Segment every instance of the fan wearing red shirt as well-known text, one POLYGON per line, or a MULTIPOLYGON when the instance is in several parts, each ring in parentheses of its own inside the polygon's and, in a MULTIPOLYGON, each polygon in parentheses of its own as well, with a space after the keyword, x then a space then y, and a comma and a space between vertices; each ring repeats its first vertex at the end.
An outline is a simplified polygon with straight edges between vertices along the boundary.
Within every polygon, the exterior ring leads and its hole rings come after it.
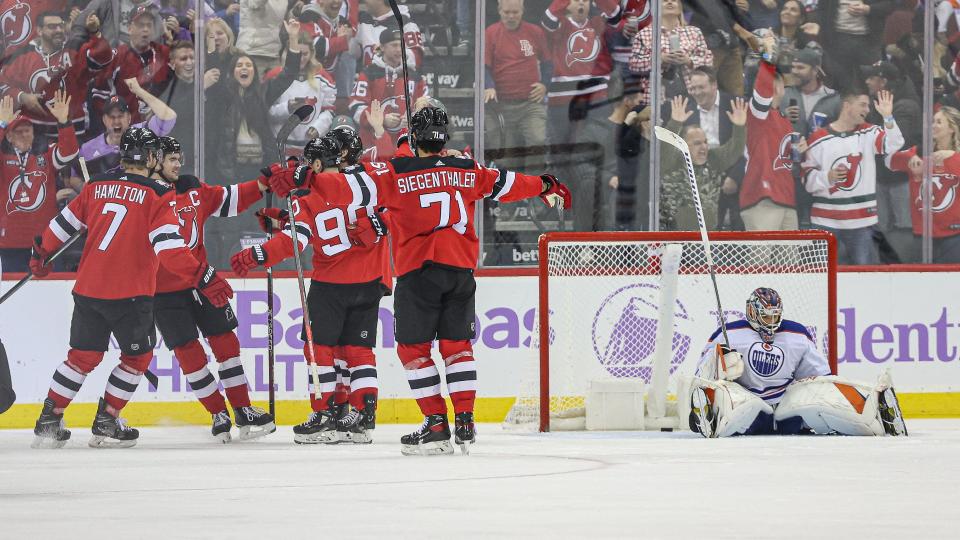
MULTIPOLYGON (((569 190, 552 175, 532 176, 484 167, 473 160, 440 155, 449 139, 447 114, 438 108, 424 107, 413 116, 411 133, 416 149, 415 156, 395 158, 385 163, 369 163, 367 178, 355 178, 360 193, 376 191, 379 204, 390 218, 396 271, 399 276, 395 291, 395 335, 400 359, 406 371, 408 383, 426 419, 418 430, 401 438, 401 452, 405 455, 452 454, 446 404, 440 393, 440 373, 431 357, 431 341, 439 338, 439 350, 444 362, 447 386, 455 409, 455 439, 465 453, 475 437, 473 416, 477 377, 471 342, 475 335, 475 300, 476 284, 473 273, 478 261, 479 245, 473 222, 476 201, 488 197, 505 203, 540 196, 551 206, 559 202, 566 208, 572 207, 569 190)), ((310 188, 331 204, 347 204, 357 197, 353 184, 342 175, 326 173, 315 175, 305 167, 281 170, 270 177, 271 188, 281 197, 309 181, 310 188)))
POLYGON ((69 205, 52 220, 35 243, 30 267, 34 276, 41 278, 49 274, 48 257, 76 233, 86 230, 86 239, 73 291, 74 307, 67 358, 54 372, 49 392, 35 427, 33 448, 61 448, 71 436, 63 423, 63 411, 76 396, 87 375, 99 365, 113 335, 121 351, 120 362, 110 375, 92 427, 91 447, 132 447, 140 434, 119 418, 119 413, 131 398, 152 359, 155 342, 153 304, 158 264, 177 275, 189 275, 199 292, 216 306, 225 305, 233 293, 228 283, 217 275, 211 266, 197 261, 181 238, 175 211, 175 192, 164 183, 147 177, 161 160, 159 138, 148 129, 131 127, 123 134, 120 146, 123 174, 95 176, 69 205))
MULTIPOLYGON (((245 373, 240 357, 240 343, 234 331, 238 327, 237 319, 230 305, 216 306, 197 293, 190 276, 174 273, 161 266, 158 272, 154 309, 157 327, 168 349, 173 351, 193 393, 212 416, 212 436, 225 443, 230 441, 231 420, 224 397, 218 388, 217 381, 207 367, 207 356, 199 340, 200 332, 205 337, 218 364, 219 380, 233 408, 240 439, 247 440, 264 436, 277 430, 273 416, 251 404, 245 373)), ((261 199, 267 184, 254 180, 230 186, 212 186, 191 175, 179 175, 182 164, 182 149, 178 141, 171 137, 160 137, 163 160, 153 177, 170 184, 176 191, 176 211, 180 235, 197 260, 206 263, 207 255, 204 243, 204 225, 210 217, 235 217, 261 199)))

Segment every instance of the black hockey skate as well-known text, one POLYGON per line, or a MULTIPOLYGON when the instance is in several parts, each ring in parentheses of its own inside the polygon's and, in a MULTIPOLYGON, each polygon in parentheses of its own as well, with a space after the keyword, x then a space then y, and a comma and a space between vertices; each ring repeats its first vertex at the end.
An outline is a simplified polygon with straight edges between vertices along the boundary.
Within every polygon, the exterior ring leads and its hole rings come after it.
POLYGON ((43 408, 34 428, 35 438, 31 445, 32 448, 46 448, 53 449, 62 448, 70 438, 71 432, 64 427, 63 414, 57 414, 53 412, 55 405, 51 399, 47 398, 44 402, 43 408))
POLYGON ((88 444, 94 448, 128 448, 136 445, 139 435, 138 430, 127 426, 124 419, 109 413, 106 409, 107 404, 101 397, 92 428, 92 436, 88 444))
POLYGON ((907 436, 908 433, 894 388, 890 387, 880 391, 878 398, 878 405, 880 420, 886 434, 892 436, 907 436))
POLYGON ((239 432, 239 436, 240 440, 250 440, 265 436, 276 431, 276 426, 274 417, 262 409, 256 407, 248 406, 242 407, 234 408, 234 416, 239 432))
POLYGON ((328 410, 312 412, 308 420, 298 425, 294 426, 294 441, 299 444, 337 444, 340 440, 337 429, 337 418, 328 410))
POLYGON ((462 412, 455 415, 455 441, 460 447, 463 454, 469 454, 469 445, 475 442, 476 435, 474 421, 474 416, 472 412, 462 412))
POLYGON ((231 436, 230 431, 232 427, 232 423, 228 412, 226 409, 211 416, 213 424, 211 432, 214 437, 225 444, 231 442, 231 436))
POLYGON ((424 422, 418 430, 401 438, 401 454, 406 455, 438 455, 455 453, 450 441, 451 435, 447 418, 445 414, 433 414, 425 417, 424 422))
POLYGON ((334 415, 336 420, 338 440, 340 442, 351 442, 351 432, 345 429, 345 427, 340 423, 349 415, 351 408, 348 402, 333 405, 334 415))
POLYGON ((371 431, 375 429, 376 421, 377 395, 368 394, 364 399, 364 405, 363 414, 364 412, 363 426, 367 431, 371 431))

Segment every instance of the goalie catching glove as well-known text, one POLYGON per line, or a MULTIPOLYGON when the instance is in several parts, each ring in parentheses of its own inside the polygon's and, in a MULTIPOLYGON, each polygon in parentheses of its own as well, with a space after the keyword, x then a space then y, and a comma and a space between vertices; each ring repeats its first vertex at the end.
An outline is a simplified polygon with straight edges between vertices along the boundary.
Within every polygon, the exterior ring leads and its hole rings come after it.
POLYGON ((558 206, 561 209, 572 209, 572 196, 570 190, 553 175, 545 174, 540 176, 545 186, 540 195, 540 197, 547 206, 552 207, 558 206))
POLYGON ((50 254, 42 247, 42 236, 36 236, 32 248, 31 258, 29 263, 29 267, 33 276, 39 278, 47 277, 51 270, 50 264, 44 264, 50 254))
POLYGON ((266 253, 261 244, 238 252, 231 257, 231 266, 235 273, 242 278, 246 277, 250 270, 265 265, 267 258, 266 253))
POLYGON ((196 289, 212 303, 216 307, 222 307, 228 304, 229 300, 233 297, 233 291, 229 283, 216 273, 214 268, 208 264, 201 267, 197 277, 196 289))
POLYGON ((384 219, 380 217, 379 213, 376 212, 371 215, 359 217, 357 221, 347 227, 347 233, 350 241, 354 246, 361 247, 371 246, 379 242, 388 232, 387 226, 384 219))
POLYGON ((743 374, 744 366, 741 354, 722 344, 717 344, 715 350, 717 366, 717 376, 718 380, 725 380, 732 381, 737 379, 743 374))

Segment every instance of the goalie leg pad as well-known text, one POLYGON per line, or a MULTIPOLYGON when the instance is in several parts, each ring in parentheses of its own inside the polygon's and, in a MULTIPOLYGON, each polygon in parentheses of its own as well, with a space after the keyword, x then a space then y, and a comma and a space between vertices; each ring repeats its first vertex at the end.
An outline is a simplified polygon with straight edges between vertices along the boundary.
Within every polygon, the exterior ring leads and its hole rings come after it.
POLYGON ((697 399, 699 395, 702 402, 705 397, 709 402, 708 429, 699 431, 706 437, 727 437, 741 435, 749 435, 768 434, 773 432, 773 407, 742 386, 734 382, 721 380, 714 382, 703 380, 697 380, 693 388, 692 402, 695 415, 699 404, 697 399))
POLYGON ((775 417, 778 427, 783 426, 785 433, 795 430, 798 425, 798 418, 802 421, 802 425, 818 435, 835 434, 857 436, 879 436, 885 433, 884 426, 880 418, 879 401, 881 391, 869 385, 852 381, 835 376, 826 376, 797 381, 789 385, 776 410, 775 417))

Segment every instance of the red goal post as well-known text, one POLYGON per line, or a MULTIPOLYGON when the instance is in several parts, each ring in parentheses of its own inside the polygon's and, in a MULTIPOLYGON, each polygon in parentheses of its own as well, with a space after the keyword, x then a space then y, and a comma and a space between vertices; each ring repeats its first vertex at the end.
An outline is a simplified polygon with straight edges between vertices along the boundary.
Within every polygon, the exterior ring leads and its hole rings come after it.
MULTIPOLYGON (((525 399, 539 402, 539 431, 549 431, 551 416, 565 415, 583 405, 584 378, 642 379, 649 384, 655 358, 664 358, 670 372, 691 372, 703 346, 717 325, 716 306, 699 232, 598 232, 594 233, 546 233, 539 239, 539 384, 522 388, 512 415, 525 399), (658 357, 654 335, 664 313, 672 314, 673 326, 658 357), (672 293, 665 292, 668 272, 674 274, 672 293)), ((785 301, 784 317, 807 325, 836 374, 836 243, 832 234, 820 231, 726 232, 710 232, 717 281, 726 320, 741 318, 746 298, 755 287, 768 286, 776 287, 785 301)))

